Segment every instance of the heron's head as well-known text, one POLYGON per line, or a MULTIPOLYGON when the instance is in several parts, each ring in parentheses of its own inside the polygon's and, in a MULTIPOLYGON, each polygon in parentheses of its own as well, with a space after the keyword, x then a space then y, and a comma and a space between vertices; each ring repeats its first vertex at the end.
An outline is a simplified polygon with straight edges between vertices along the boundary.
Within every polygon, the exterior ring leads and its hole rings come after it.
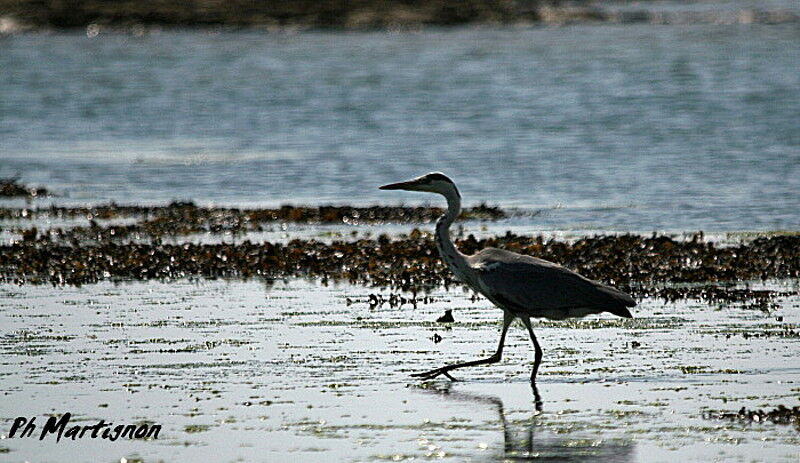
POLYGON ((439 172, 433 172, 407 181, 380 186, 380 190, 397 190, 418 191, 438 193, 447 196, 455 195, 460 198, 458 190, 453 181, 445 175, 439 172))

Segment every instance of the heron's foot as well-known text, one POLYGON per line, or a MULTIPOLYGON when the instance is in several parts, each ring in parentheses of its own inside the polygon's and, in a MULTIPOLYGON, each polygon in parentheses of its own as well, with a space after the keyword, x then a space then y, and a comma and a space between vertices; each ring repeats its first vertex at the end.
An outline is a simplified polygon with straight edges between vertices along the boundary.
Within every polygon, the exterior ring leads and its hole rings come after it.
POLYGON ((455 369, 480 365, 499 362, 501 358, 501 353, 498 352, 490 357, 485 359, 456 364, 449 365, 430 371, 420 373, 412 374, 413 377, 418 377, 424 380, 432 379, 437 377, 443 375, 453 381, 458 381, 450 375, 449 372, 455 369))
POLYGON ((412 374, 411 376, 420 378, 423 380, 428 380, 433 379, 441 375, 445 376, 452 381, 459 381, 448 373, 452 368, 452 366, 446 366, 440 368, 424 372, 412 374))

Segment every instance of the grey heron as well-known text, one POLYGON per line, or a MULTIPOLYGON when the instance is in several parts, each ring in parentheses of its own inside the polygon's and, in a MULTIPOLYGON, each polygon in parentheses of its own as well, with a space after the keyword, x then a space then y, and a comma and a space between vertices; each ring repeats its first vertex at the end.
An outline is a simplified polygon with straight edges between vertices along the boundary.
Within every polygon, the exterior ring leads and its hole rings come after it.
POLYGON ((520 319, 529 332, 535 351, 535 359, 530 381, 534 383, 542 358, 542 350, 534 334, 530 317, 560 320, 573 317, 580 317, 605 311, 622 317, 633 318, 628 308, 637 304, 629 295, 617 289, 592 280, 559 265, 542 259, 495 248, 486 248, 471 256, 461 253, 455 246, 449 235, 449 228, 461 211, 461 196, 454 182, 442 173, 434 172, 407 181, 380 186, 381 190, 401 190, 437 193, 447 198, 447 212, 436 221, 435 241, 441 257, 458 279, 485 297, 504 312, 503 325, 497 352, 488 358, 444 366, 440 368, 412 375, 427 380, 443 375, 454 381, 449 372, 460 368, 500 362, 507 330, 514 319, 520 319))

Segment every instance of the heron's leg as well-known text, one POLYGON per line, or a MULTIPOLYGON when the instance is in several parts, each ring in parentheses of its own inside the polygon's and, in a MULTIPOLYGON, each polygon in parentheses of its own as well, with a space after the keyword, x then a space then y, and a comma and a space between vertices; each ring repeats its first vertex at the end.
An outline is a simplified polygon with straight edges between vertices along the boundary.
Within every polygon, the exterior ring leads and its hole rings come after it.
POLYGON ((520 317, 523 323, 526 327, 529 332, 531 338, 535 349, 535 360, 533 369, 531 377, 531 383, 535 383, 535 379, 542 359, 543 353, 537 340, 532 329, 529 317, 520 317))
POLYGON ((440 375, 443 375, 454 381, 456 379, 449 375, 449 371, 461 368, 499 362, 501 360, 506 334, 509 327, 515 316, 509 312, 504 311, 504 315, 503 326, 497 351, 491 356, 487 358, 478 360, 455 364, 420 373, 412 374, 412 376, 421 378, 425 380, 434 378, 440 375))

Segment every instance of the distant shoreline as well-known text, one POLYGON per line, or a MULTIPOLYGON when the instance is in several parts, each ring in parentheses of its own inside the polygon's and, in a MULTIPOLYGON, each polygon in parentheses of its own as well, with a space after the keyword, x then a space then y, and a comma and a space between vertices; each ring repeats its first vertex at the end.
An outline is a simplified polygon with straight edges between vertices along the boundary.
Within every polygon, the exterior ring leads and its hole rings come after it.
POLYGON ((727 9, 700 11, 667 11, 651 10, 639 3, 631 6, 624 3, 600 4, 590 1, 488 0, 303 0, 260 2, 249 0, 233 0, 226 2, 212 2, 208 0, 192 0, 184 2, 157 0, 132 1, 72 0, 40 2, 32 0, 0 0, 0 35, 34 30, 91 28, 95 32, 106 29, 143 33, 159 27, 212 27, 255 28, 269 31, 300 30, 412 30, 427 27, 470 25, 517 25, 591 23, 629 24, 634 23, 669 24, 709 23, 718 24, 775 24, 800 22, 800 12, 791 10, 727 9))

